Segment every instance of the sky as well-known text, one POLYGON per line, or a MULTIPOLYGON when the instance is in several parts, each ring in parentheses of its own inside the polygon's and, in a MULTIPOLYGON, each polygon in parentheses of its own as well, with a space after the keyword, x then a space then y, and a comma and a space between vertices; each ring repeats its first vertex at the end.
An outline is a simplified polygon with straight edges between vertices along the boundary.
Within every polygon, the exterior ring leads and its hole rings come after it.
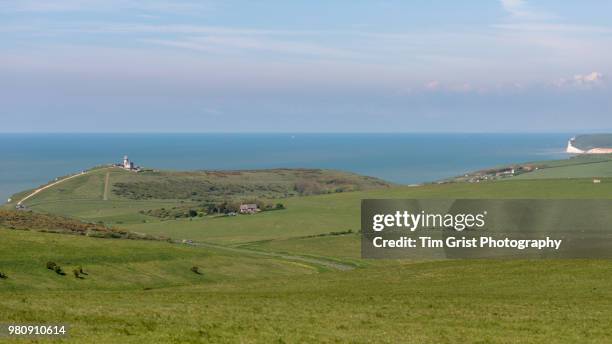
POLYGON ((0 0, 0 132, 571 132, 612 131, 612 1, 497 0, 442 1, 438 0, 336 0, 203 1, 185 0, 0 0))

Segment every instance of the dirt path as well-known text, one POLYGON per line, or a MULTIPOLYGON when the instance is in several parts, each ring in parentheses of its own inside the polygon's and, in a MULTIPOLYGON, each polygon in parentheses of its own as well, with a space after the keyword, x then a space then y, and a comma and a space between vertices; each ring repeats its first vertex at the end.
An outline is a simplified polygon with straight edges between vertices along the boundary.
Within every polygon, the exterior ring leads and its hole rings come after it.
POLYGON ((40 192, 48 188, 52 187, 65 181, 85 174, 88 172, 83 172, 76 174, 57 181, 37 189, 20 200, 17 204, 17 205, 21 205, 23 202, 39 193, 40 192))
POLYGON ((286 260, 302 262, 321 266, 335 270, 346 271, 355 269, 355 266, 334 261, 302 256, 286 254, 282 253, 268 252, 231 247, 201 242, 192 242, 187 245, 206 247, 234 252, 238 253, 264 256, 278 258, 286 260))
POLYGON ((110 173, 108 170, 105 176, 105 182, 104 189, 103 200, 108 200, 109 186, 110 173))

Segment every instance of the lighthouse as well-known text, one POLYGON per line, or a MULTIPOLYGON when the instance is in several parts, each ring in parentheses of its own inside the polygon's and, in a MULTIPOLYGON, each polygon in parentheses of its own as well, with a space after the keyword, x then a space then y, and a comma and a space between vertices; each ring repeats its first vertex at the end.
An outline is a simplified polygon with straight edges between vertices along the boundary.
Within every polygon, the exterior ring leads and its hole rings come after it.
POLYGON ((126 169, 131 169, 131 165, 127 155, 125 155, 123 161, 123 167, 126 169))

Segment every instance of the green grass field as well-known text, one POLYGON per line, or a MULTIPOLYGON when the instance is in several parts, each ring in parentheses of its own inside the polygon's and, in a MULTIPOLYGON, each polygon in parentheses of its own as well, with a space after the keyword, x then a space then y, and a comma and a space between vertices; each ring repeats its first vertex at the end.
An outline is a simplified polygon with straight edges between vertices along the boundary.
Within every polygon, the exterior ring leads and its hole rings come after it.
POLYGON ((612 293, 609 287, 612 265, 609 261, 482 261, 394 262, 343 272, 323 272, 298 264, 266 259, 227 255, 191 247, 178 247, 168 244, 85 238, 27 232, 3 231, 1 260, 3 269, 9 266, 9 279, 1 281, 0 316, 4 321, 35 323, 63 322, 71 325, 70 336, 64 342, 131 343, 169 342, 184 343, 213 342, 278 342, 293 343, 316 342, 448 343, 465 342, 504 343, 510 342, 605 343, 612 340, 608 325, 612 320, 612 293), (89 275, 83 280, 68 276, 57 276, 42 265, 46 259, 54 259, 65 265, 82 264, 89 275), (188 269, 194 262, 203 266, 204 276, 191 273, 188 269))
POLYGON ((283 198, 286 209, 246 215, 161 221, 157 218, 140 214, 140 210, 184 204, 192 200, 162 199, 128 200, 116 195, 103 201, 105 171, 98 171, 45 190, 27 202, 33 211, 59 214, 94 222, 100 221, 132 231, 211 243, 220 246, 196 246, 157 241, 93 238, 0 228, 0 271, 9 277, 0 281, 0 319, 11 322, 34 323, 61 322, 71 324, 70 337, 58 342, 137 343, 167 342, 184 343, 217 342, 305 343, 309 342, 406 343, 609 343, 612 339, 608 324, 612 321, 612 262, 605 260, 541 260, 373 261, 359 259, 359 209, 362 198, 612 198, 612 179, 603 179, 601 184, 593 184, 590 178, 511 179, 495 182, 434 184, 415 187, 394 186, 390 188, 283 198), (46 261, 55 261, 68 273, 63 277, 45 268, 46 261), (75 278, 70 272, 80 264, 88 274, 82 279, 75 278), (324 261, 357 267, 351 270, 338 270, 324 261), (189 270, 193 265, 200 267, 202 276, 189 270), (352 233, 329 235, 351 229, 352 233))
POLYGON ((550 167, 513 177, 519 179, 552 179, 575 178, 591 178, 612 177, 612 161, 606 161, 580 164, 550 167))

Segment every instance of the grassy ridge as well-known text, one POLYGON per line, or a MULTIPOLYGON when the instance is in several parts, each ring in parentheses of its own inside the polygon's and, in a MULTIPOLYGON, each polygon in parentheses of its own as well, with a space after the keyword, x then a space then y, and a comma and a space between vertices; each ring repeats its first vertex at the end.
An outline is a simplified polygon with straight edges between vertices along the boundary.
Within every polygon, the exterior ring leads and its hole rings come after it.
POLYGON ((607 148, 612 147, 612 134, 586 134, 584 135, 578 135, 575 139, 574 146, 580 149, 584 150, 588 150, 594 148, 607 148))
MULTIPOLYGON (((379 179, 357 175, 352 173, 331 170, 313 169, 281 169, 259 170, 178 172, 172 171, 147 171, 136 173, 117 168, 99 168, 55 186, 28 200, 26 204, 34 205, 59 200, 102 200, 104 196, 106 174, 109 173, 110 190, 109 199, 122 200, 169 200, 202 201, 213 199, 240 198, 275 198, 301 195, 363 190, 388 187, 390 184, 379 179)), ((16 195, 13 199, 18 200, 16 195)))
POLYGON ((317 267, 280 260, 234 254, 230 252, 196 248, 156 241, 98 239, 94 238, 2 229, 0 227, 0 271, 8 275, 8 279, 0 281, 0 292, 36 290, 120 290, 124 291, 187 285, 278 276, 290 276, 300 274, 309 274, 317 272, 317 267), (62 266, 67 275, 61 276, 46 268, 47 261, 52 261, 62 266), (76 279, 70 272, 80 264, 88 274, 84 279, 76 279), (198 275, 189 270, 195 265, 200 267, 204 275, 198 275))
MULTIPOLYGON (((328 193, 383 188, 388 188, 390 184, 377 179, 339 171, 311 169, 290 169, 226 171, 179 172, 165 171, 133 173, 117 168, 103 168, 94 170, 45 190, 24 202, 28 207, 37 211, 75 217, 84 220, 118 224, 160 220, 139 212, 163 208, 195 206, 211 200, 244 200, 281 198, 299 195, 328 193), (110 187, 108 200, 104 200, 105 180, 108 172, 110 187)), ((15 202, 28 193, 20 193, 20 197, 13 197, 15 202)))
POLYGON ((138 200, 145 199, 178 199, 200 201, 233 198, 274 198, 314 194, 351 191, 390 186, 387 182, 374 178, 361 176, 345 172, 317 169, 271 169, 263 170, 173 172, 165 171, 140 173, 128 177, 124 174, 113 183, 113 193, 121 197, 138 200))
POLYGON ((519 175, 512 178, 517 179, 552 179, 571 178, 612 177, 612 157, 608 155, 600 155, 596 156, 590 155, 583 155, 571 159, 551 162, 547 163, 541 168, 532 172, 519 175))

